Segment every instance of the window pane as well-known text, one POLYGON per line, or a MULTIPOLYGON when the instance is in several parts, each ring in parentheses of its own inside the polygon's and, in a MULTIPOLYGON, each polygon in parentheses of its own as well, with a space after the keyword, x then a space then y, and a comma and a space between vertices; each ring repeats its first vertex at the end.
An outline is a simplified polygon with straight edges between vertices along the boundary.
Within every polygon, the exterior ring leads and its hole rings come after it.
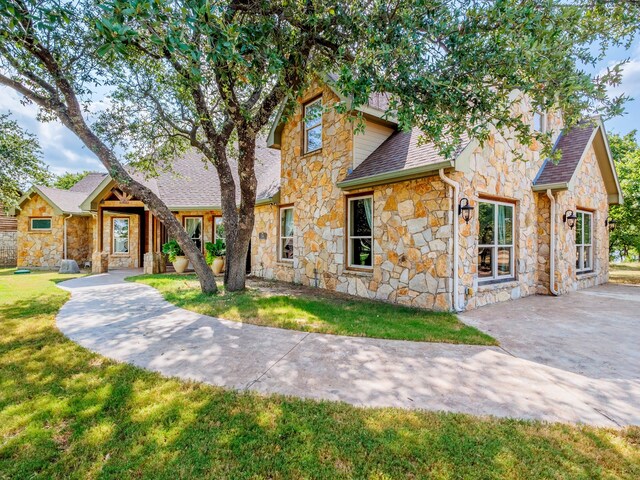
POLYGON ((586 247, 583 247, 584 254, 583 255, 583 268, 586 269, 590 269, 592 268, 591 263, 591 251, 592 247, 588 246, 584 246, 586 247))
POLYGON ((351 225, 350 226, 350 232, 351 236, 360 236, 371 237, 372 231, 372 198, 364 198, 362 199, 357 199, 350 202, 351 211, 350 216, 351 225))
POLYGON ((352 260, 351 258, 352 265, 359 266, 372 266, 371 243, 371 239, 352 239, 352 260))
POLYGON ((533 116, 533 126, 534 130, 538 132, 542 132, 544 127, 543 124, 543 115, 539 112, 535 112, 533 116))
POLYGON ((197 248, 201 249, 202 245, 202 218, 185 218, 185 228, 190 237, 195 244, 197 248))
POLYGON ((47 218, 43 218, 39 219, 32 219, 32 229, 36 230, 41 229, 51 229, 51 219, 47 218))
POLYGON ((285 238, 281 240, 281 258, 284 259, 293 259, 293 239, 291 238, 285 238))
POLYGON ((214 241, 219 239, 224 240, 225 238, 225 231, 222 217, 216 217, 215 220, 215 237, 214 241))
POLYGON ((576 215, 577 216, 575 230, 576 228, 576 245, 583 244, 583 215, 581 212, 577 212, 576 215))
POLYGON ((513 244, 513 207, 505 205, 498 205, 498 244, 503 245, 509 245, 513 244))
POLYGON ((582 255, 581 257, 582 248, 581 246, 577 246, 576 249, 576 270, 581 270, 582 268, 582 255))
POLYGON ((507 247, 505 248, 498 248, 497 263, 497 276, 506 276, 511 275, 511 265, 512 247, 507 247))
POLYGON ((584 214, 584 243, 586 244, 590 244, 591 242, 591 217, 593 217, 589 214, 584 214))
POLYGON ((293 236, 294 232, 293 217, 293 209, 289 208, 281 210, 281 237, 289 237, 293 236))
POLYGON ((129 233, 129 220, 124 218, 117 218, 113 220, 113 223, 114 253, 129 253, 129 241, 128 237, 129 233))
POLYGON ((493 275, 492 271, 493 267, 492 262, 492 247, 479 248, 478 259, 478 274, 480 278, 485 278, 490 277, 493 275))
POLYGON ((495 205, 487 203, 479 203, 479 221, 480 225, 479 236, 479 243, 482 245, 494 244, 494 231, 495 209, 495 205))
POLYGON ((322 112, 322 105, 321 100, 317 100, 312 103, 305 106, 305 127, 308 129, 321 124, 322 112))
POLYGON ((309 152, 320 149, 322 146, 322 126, 317 126, 307 131, 307 152, 309 152))

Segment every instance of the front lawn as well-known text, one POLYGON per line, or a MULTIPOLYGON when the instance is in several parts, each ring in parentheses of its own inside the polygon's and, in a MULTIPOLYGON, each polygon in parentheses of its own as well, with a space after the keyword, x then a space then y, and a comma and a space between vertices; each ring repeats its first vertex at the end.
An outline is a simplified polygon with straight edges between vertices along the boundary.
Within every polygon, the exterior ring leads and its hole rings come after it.
POLYGON ((609 280, 614 283, 629 284, 633 284, 640 285, 640 263, 611 263, 610 266, 609 280))
POLYGON ((180 307, 210 316, 259 325, 321 333, 403 340, 489 345, 498 344, 493 338, 473 327, 462 324, 454 314, 447 312, 436 312, 399 306, 311 288, 269 281, 250 281, 247 291, 240 293, 222 293, 212 296, 201 294, 196 275, 161 274, 132 277, 127 279, 149 285, 159 290, 166 300, 180 307))
POLYGON ((365 409, 342 404, 239 392, 171 379, 96 355, 66 339, 54 326, 54 315, 69 296, 53 283, 68 278, 49 272, 14 277, 9 270, 0 271, 0 478, 193 478, 232 479, 339 478, 532 479, 562 478, 581 479, 640 479, 640 428, 617 430, 395 409, 365 409))

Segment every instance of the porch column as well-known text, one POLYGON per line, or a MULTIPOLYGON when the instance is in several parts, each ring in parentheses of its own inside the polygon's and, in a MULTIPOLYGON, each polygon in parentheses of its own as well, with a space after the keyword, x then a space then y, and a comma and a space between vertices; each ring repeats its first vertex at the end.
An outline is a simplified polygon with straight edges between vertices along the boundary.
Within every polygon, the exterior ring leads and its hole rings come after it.
POLYGON ((92 259, 92 273, 104 273, 108 272, 108 260, 109 258, 108 253, 103 251, 104 247, 103 230, 103 213, 102 209, 99 205, 96 220, 96 229, 97 235, 96 244, 97 250, 93 252, 92 259))
POLYGON ((143 266, 145 274, 151 274, 164 273, 166 270, 161 252, 155 250, 156 240, 157 235, 154 226, 155 223, 153 214, 149 211, 148 228, 148 251, 144 256, 144 264, 143 266))

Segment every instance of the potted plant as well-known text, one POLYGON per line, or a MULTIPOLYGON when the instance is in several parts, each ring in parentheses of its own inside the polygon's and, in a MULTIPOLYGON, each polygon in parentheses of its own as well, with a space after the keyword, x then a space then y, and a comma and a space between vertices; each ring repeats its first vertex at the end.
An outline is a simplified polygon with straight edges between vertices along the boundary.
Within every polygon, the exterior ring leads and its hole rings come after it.
POLYGON ((169 261, 173 264, 174 268, 177 273, 184 273, 188 265, 189 261, 184 255, 184 253, 176 240, 173 239, 162 245, 162 252, 168 256, 169 261))
POLYGON ((217 275, 221 273, 224 267, 225 242, 221 239, 217 239, 216 242, 208 242, 205 244, 206 258, 207 263, 211 266, 213 273, 217 275))

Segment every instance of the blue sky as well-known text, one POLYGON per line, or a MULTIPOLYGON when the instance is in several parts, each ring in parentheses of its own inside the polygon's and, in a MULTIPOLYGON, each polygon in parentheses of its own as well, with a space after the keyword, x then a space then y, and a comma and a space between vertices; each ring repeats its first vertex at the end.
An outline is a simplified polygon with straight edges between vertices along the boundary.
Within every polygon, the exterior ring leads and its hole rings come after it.
MULTIPOLYGON (((66 171, 76 172, 86 170, 104 170, 103 166, 92 153, 86 149, 82 143, 59 122, 40 123, 36 118, 37 110, 33 105, 21 105, 20 96, 8 88, 0 86, 0 113, 11 112, 20 125, 38 137, 44 154, 44 160, 54 174, 60 174, 66 171)), ((598 72, 621 60, 630 59, 629 63, 625 66, 622 84, 611 90, 613 94, 625 93, 635 99, 626 104, 626 114, 622 116, 611 119, 606 122, 606 127, 609 133, 617 133, 624 134, 635 129, 640 130, 640 40, 638 40, 628 49, 619 48, 609 51, 607 56, 593 71, 598 72)))

